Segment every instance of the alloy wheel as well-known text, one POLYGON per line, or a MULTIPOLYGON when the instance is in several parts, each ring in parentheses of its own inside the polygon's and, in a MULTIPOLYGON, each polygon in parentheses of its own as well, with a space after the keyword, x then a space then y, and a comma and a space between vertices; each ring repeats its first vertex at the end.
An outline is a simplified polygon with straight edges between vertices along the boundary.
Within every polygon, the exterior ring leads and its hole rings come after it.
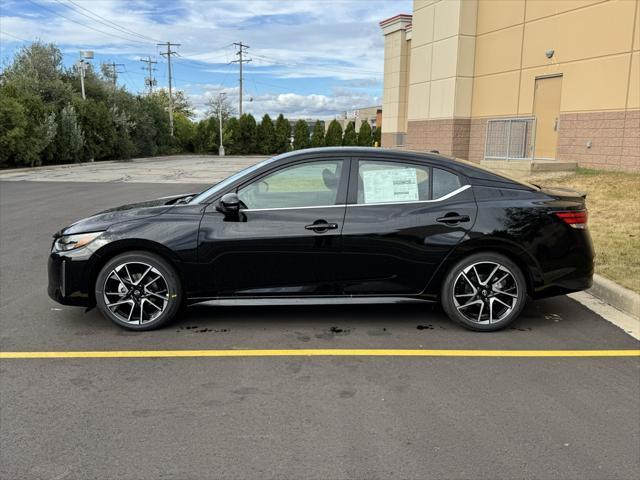
POLYGON ((154 267, 142 262, 127 262, 116 266, 105 279, 103 291, 105 305, 120 321, 133 325, 142 325, 154 321, 165 311, 169 301, 168 284, 163 275, 154 267))
POLYGON ((518 284, 512 271, 500 263, 485 261, 472 264, 464 268, 457 277, 454 283, 453 295, 454 305, 458 312, 471 322, 479 324, 495 324, 506 318, 515 308, 518 301, 518 284))

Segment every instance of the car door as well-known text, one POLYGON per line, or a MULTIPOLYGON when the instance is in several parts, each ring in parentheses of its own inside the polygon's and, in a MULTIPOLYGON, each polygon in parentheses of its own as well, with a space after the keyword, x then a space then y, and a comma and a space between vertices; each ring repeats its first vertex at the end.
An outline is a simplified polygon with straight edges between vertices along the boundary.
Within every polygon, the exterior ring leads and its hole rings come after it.
POLYGON ((360 158, 352 164, 349 198, 343 230, 344 272, 343 290, 345 294, 370 295, 418 294, 423 291, 436 268, 456 244, 460 242, 475 221, 477 207, 471 190, 462 177, 448 170, 417 161, 413 163, 405 160, 360 158))
POLYGON ((340 237, 344 218, 349 169, 349 162, 341 158, 319 158, 278 167, 234 189, 242 203, 239 218, 233 219, 226 218, 211 205, 203 216, 199 236, 199 261, 204 265, 205 287, 208 295, 219 296, 243 295, 248 296, 279 296, 328 295, 336 293, 336 271, 340 266, 339 258, 341 251, 340 237))

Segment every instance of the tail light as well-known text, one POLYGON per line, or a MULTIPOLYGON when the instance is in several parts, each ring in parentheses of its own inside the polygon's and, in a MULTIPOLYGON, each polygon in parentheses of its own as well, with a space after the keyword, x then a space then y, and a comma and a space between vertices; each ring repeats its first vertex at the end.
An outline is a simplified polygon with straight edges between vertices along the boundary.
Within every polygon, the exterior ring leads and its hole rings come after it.
POLYGON ((555 215, 567 224, 573 228, 578 229, 585 229, 587 224, 588 216, 587 210, 578 210, 576 211, 570 211, 554 212, 555 215))

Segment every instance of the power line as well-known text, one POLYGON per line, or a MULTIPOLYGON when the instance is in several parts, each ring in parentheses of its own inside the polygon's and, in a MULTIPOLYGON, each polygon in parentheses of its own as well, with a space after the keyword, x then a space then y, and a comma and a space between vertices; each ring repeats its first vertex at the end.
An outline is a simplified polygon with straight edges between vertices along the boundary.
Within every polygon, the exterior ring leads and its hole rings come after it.
MULTIPOLYGON (((107 26, 113 26, 110 28, 115 28, 118 30, 130 35, 134 35, 143 39, 149 40, 153 42, 158 42, 159 40, 146 36, 122 26, 82 6, 72 0, 68 0, 68 2, 83 10, 87 12, 93 16, 104 21, 105 22, 99 21, 107 26)), ((88 16, 84 14, 74 9, 76 12, 86 16, 88 16)))
POLYGON ((229 63, 239 63, 239 116, 242 116, 243 110, 243 63, 247 63, 253 61, 250 59, 243 58, 243 55, 245 55, 249 46, 244 44, 241 42, 235 42, 232 44, 238 47, 236 54, 240 58, 229 63))
MULTIPOLYGON (((127 35, 133 35, 141 38, 146 41, 148 37, 146 37, 137 33, 128 31, 125 29, 120 27, 115 24, 112 25, 101 20, 92 17, 64 3, 60 0, 54 0, 59 4, 70 10, 76 14, 82 15, 92 21, 97 22, 107 27, 121 32, 127 35)), ((90 12, 89 10, 76 4, 73 4, 79 7, 90 12)), ((72 4, 71 0, 69 0, 72 4)))
POLYGON ((30 42, 30 40, 26 40, 9 33, 8 32, 0 31, 0 34, 2 34, 13 38, 22 42, 26 42, 26 43, 30 42))
POLYGON ((110 36, 115 38, 119 38, 127 41, 133 43, 144 45, 149 45, 151 42, 146 42, 138 41, 118 35, 101 30, 82 23, 73 19, 42 5, 31 0, 26 1, 38 7, 48 11, 53 14, 85 28, 91 30, 95 31, 104 35, 110 36))

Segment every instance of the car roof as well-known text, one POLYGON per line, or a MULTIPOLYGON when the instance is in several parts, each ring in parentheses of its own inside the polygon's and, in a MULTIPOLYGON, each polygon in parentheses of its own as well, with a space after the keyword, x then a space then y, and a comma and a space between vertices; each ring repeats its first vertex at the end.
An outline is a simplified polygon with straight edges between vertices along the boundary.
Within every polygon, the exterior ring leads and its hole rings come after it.
POLYGON ((335 147, 322 147, 291 151, 277 156, 264 164, 289 160, 296 158, 313 157, 319 154, 331 156, 363 156, 379 158, 389 158, 428 162, 435 165, 439 164, 444 167, 451 169, 469 178, 477 180, 481 183, 488 182, 497 182, 505 186, 510 185, 521 188, 535 189, 535 187, 518 180, 485 168, 472 162, 437 153, 374 147, 339 146, 335 147))

